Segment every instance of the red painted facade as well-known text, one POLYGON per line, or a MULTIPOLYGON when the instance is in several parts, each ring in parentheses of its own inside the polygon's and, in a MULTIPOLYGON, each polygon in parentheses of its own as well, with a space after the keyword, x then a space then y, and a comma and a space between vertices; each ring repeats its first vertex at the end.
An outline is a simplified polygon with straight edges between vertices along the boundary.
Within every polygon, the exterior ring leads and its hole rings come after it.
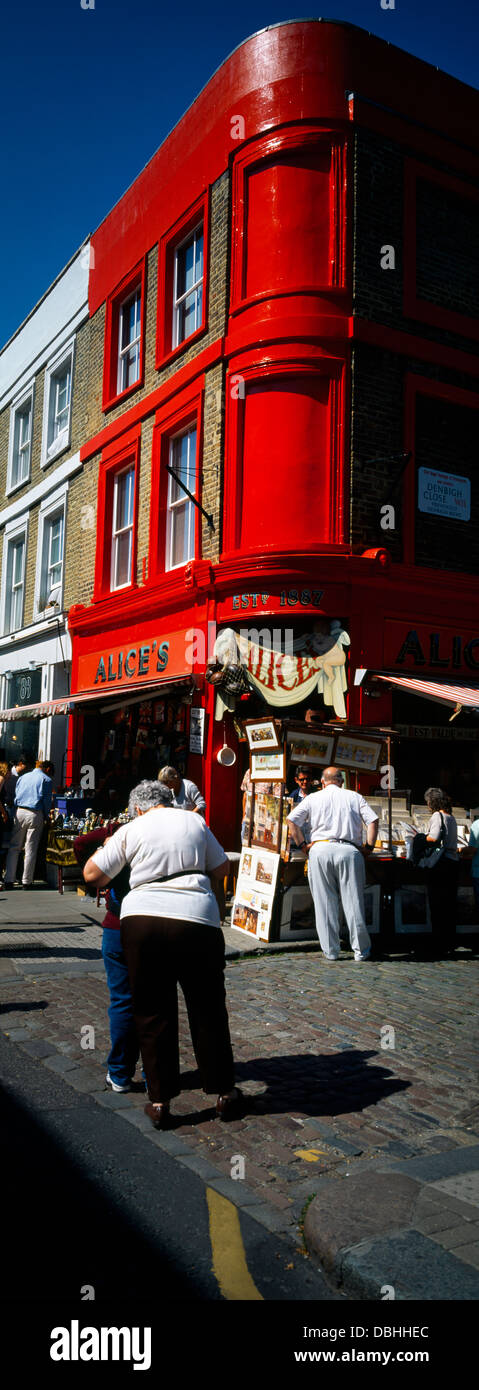
MULTIPOLYGON (((98 541, 94 603, 69 614, 73 646, 73 691, 87 690, 81 670, 92 672, 95 654, 167 641, 193 629, 204 633, 204 651, 183 669, 192 674, 208 715, 205 756, 190 755, 188 772, 205 790, 212 825, 230 848, 237 843, 239 778, 215 760, 224 739, 223 725, 214 721, 214 690, 203 681, 209 623, 251 625, 340 616, 351 635, 348 718, 374 725, 391 721, 391 695, 373 700, 352 682, 355 667, 409 671, 432 671, 476 672, 477 580, 414 565, 415 488, 412 458, 404 476, 404 563, 390 564, 386 540, 363 555, 352 554, 349 519, 351 347, 362 341, 450 371, 477 373, 479 359, 459 346, 423 336, 428 324, 463 333, 456 314, 417 302, 413 253, 415 180, 424 159, 456 158, 459 189, 479 171, 479 152, 466 151, 477 116, 478 94, 418 60, 349 25, 312 21, 280 25, 249 38, 223 65, 93 237, 90 313, 107 301, 107 322, 104 375, 104 410, 115 397, 110 355, 118 293, 139 274, 150 249, 159 244, 156 368, 179 359, 170 378, 136 403, 133 388, 129 408, 83 447, 85 460, 101 450, 98 541), (354 316, 352 298, 352 136, 357 122, 413 144, 418 154, 406 172, 404 311, 422 324, 413 334, 354 316), (205 372, 220 362, 226 366, 226 394, 222 551, 214 565, 202 556, 198 519, 194 562, 166 573, 164 556, 166 473, 162 465, 170 433, 191 421, 197 424, 197 496, 201 502, 201 449, 205 372), (144 584, 110 595, 108 588, 109 497, 113 472, 134 454, 142 421, 154 417, 148 569, 144 584), (171 342, 172 250, 201 217, 204 225, 205 273, 202 323, 186 344, 198 353, 186 363, 171 342), (208 321, 210 186, 230 167, 232 188, 229 309, 226 336, 201 348, 208 321), (419 647, 407 634, 418 631, 419 647)), ((420 391, 477 408, 477 394, 415 373, 408 374, 403 405, 404 435, 398 446, 414 453, 414 399, 420 391)), ((177 662, 164 669, 164 678, 180 675, 177 662)), ((236 741, 230 720, 226 722, 227 741, 236 741)), ((115 683, 107 679, 100 687, 109 695, 115 683)))

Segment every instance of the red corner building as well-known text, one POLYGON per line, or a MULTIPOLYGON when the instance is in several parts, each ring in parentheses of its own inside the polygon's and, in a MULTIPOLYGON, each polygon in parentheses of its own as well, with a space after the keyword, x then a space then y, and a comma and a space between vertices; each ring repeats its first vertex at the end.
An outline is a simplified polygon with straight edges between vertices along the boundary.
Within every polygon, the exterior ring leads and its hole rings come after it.
POLYGON ((416 801, 430 782, 446 785, 456 803, 479 804, 479 748, 472 707, 479 690, 477 422, 479 357, 479 94, 444 73, 351 25, 321 20, 283 23, 248 38, 223 64, 92 238, 89 298, 92 349, 88 390, 88 441, 83 448, 86 504, 78 541, 84 600, 69 612, 73 656, 71 770, 93 763, 99 783, 118 760, 136 778, 162 762, 177 762, 205 793, 211 825, 228 849, 239 846, 240 786, 246 760, 240 720, 269 710, 300 719, 311 706, 325 716, 401 730, 396 785, 411 788, 416 801), (218 689, 204 677, 218 632, 242 633, 254 680, 218 705, 218 689), (311 694, 307 656, 329 641, 343 657, 311 694), (270 636, 293 651, 290 682, 272 678, 265 647, 270 636), (225 742, 237 752, 234 767, 221 766, 215 755, 225 742))

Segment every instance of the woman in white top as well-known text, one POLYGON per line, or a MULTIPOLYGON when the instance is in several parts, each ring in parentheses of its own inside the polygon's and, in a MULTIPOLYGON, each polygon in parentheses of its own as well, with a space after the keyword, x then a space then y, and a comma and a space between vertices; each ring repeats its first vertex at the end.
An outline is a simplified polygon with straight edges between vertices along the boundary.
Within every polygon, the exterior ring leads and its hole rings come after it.
POLYGON ((128 968, 136 1023, 150 1102, 144 1109, 157 1129, 168 1124, 170 1100, 180 1092, 177 983, 185 996, 194 1051, 205 1092, 218 1094, 216 1109, 221 1118, 234 1118, 241 1104, 241 1094, 234 1085, 234 1071, 224 987, 224 940, 216 901, 207 875, 222 879, 229 868, 225 852, 199 815, 173 807, 171 790, 159 781, 143 781, 130 796, 138 818, 122 826, 90 859, 83 870, 86 881, 102 886, 109 882, 128 863, 130 867, 130 890, 121 904, 121 940, 128 968))
POLYGON ((445 792, 439 788, 431 787, 424 794, 424 800, 432 814, 426 833, 427 840, 433 843, 439 840, 443 823, 446 831, 445 849, 436 865, 426 871, 428 892, 433 938, 433 946, 437 945, 446 950, 454 950, 456 927, 456 908, 458 877, 457 823, 451 812, 451 801, 445 792))

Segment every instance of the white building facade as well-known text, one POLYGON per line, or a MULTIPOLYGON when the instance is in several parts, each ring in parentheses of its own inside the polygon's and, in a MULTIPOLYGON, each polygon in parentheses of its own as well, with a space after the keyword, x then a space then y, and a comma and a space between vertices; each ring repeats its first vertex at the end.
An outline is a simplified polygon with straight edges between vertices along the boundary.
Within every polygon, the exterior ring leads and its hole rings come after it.
POLYGON ((84 244, 0 353, 0 535, 1 559, 0 618, 0 746, 12 763, 22 748, 33 758, 48 759, 55 763, 55 785, 63 784, 68 715, 41 716, 40 706, 68 695, 70 688, 71 646, 64 603, 66 540, 69 522, 68 511, 70 486, 82 471, 80 452, 82 423, 81 376, 78 365, 82 331, 88 332, 88 300, 89 242, 84 244))

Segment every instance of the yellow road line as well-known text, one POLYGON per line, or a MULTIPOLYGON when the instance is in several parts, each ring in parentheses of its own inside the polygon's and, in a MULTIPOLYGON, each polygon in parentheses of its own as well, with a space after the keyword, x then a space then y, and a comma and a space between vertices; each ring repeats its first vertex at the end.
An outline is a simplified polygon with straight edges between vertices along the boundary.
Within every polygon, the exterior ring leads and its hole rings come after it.
POLYGON ((212 1268, 223 1296, 230 1301, 244 1301, 263 1300, 248 1270, 237 1208, 227 1199, 213 1189, 206 1187, 206 1194, 209 1217, 209 1229, 213 1261, 212 1268))
POLYGON ((309 1162, 316 1162, 319 1160, 319 1156, 325 1154, 327 1151, 320 1150, 319 1148, 311 1148, 304 1150, 299 1150, 295 1151, 295 1156, 309 1162))

